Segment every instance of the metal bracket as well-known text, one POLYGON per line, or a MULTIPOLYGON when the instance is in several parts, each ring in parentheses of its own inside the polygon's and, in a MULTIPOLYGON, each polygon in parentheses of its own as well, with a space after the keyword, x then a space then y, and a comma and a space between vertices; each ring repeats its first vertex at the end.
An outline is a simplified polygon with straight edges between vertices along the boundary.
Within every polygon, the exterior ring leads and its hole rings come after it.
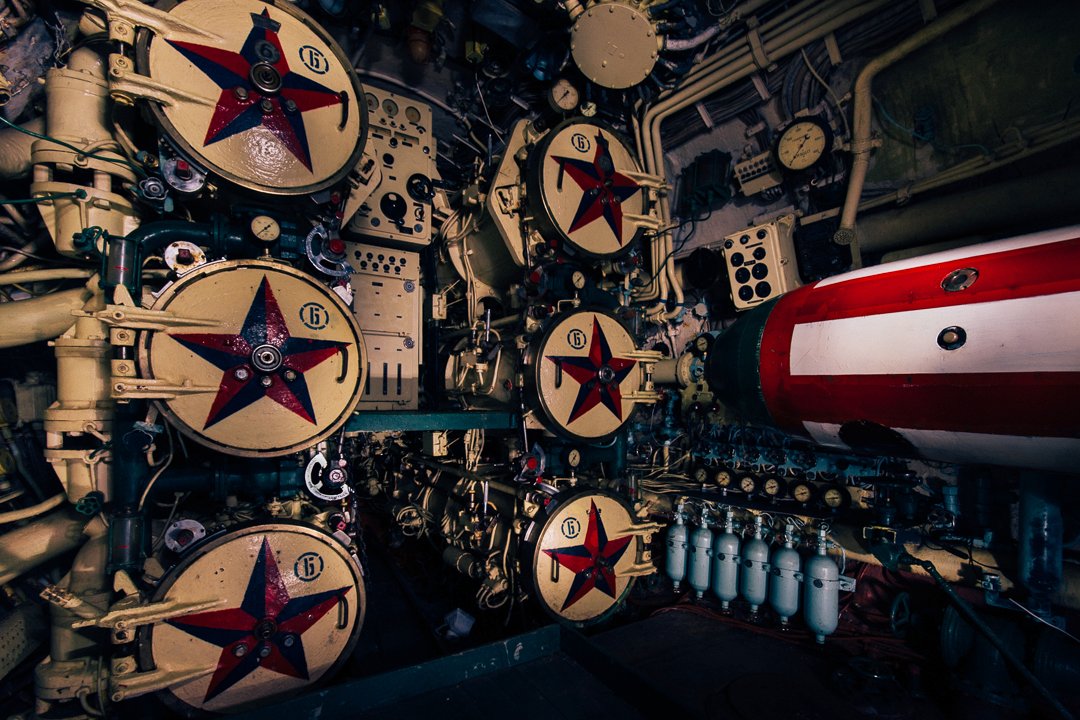
POLYGON ((756 65, 762 70, 768 71, 772 69, 773 65, 765 51, 758 27, 759 23, 756 17, 752 17, 747 20, 748 31, 746 36, 748 41, 753 59, 756 65))
POLYGON ((135 29, 145 28, 159 35, 168 35, 169 37, 188 36, 215 41, 222 41, 222 37, 197 26, 189 24, 168 13, 145 4, 140 0, 79 0, 104 13, 108 27, 109 39, 123 42, 129 45, 135 45, 135 29))
POLYGON ((141 603, 127 607, 116 607, 125 603, 125 601, 116 604, 112 610, 97 618, 76 620, 71 626, 75 629, 98 627, 118 631, 128 631, 143 625, 153 624, 179 616, 199 611, 209 610, 226 604, 224 599, 214 599, 199 602, 187 603, 176 600, 166 600, 145 604, 141 603))
POLYGON ((185 92, 158 82, 135 71, 131 60, 122 54, 109 54, 109 79, 110 95, 121 104, 132 105, 137 98, 151 100, 165 106, 175 105, 177 100, 214 107, 214 100, 185 92))
POLYGON ((82 316, 93 317, 111 327, 120 327, 138 330, 163 331, 168 329, 189 327, 198 328, 220 327, 222 325, 219 321, 200 318, 179 316, 167 310, 153 310, 123 305, 108 305, 105 309, 92 313, 73 313, 82 316))
POLYGON ((638 563, 619 573, 619 577, 639 577, 651 575, 656 573, 657 569, 655 565, 651 563, 638 563))
POLYGON ((164 670, 160 668, 150 671, 126 673, 118 675, 114 674, 110 679, 110 699, 114 702, 120 702, 124 700, 167 688, 214 672, 215 668, 211 666, 202 666, 197 668, 181 670, 164 670))
POLYGON ((183 396, 217 392, 220 388, 216 386, 198 386, 186 381, 179 385, 169 381, 146 378, 139 378, 123 376, 113 376, 111 398, 121 400, 146 399, 161 399, 168 400, 183 396))
POLYGON ((856 582, 855 578, 841 575, 838 579, 840 588, 841 591, 848 592, 853 592, 856 588, 856 582))
POLYGON ((621 174, 635 181, 638 185, 659 191, 667 192, 671 188, 661 176, 638 171, 624 170, 619 170, 621 174))

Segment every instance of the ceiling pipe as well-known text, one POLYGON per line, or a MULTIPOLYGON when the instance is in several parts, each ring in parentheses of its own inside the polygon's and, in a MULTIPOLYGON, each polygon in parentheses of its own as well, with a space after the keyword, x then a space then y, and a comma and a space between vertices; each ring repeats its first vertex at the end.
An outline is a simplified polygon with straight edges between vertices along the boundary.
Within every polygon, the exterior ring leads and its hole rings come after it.
POLYGON ((862 267, 861 255, 855 223, 862 191, 868 171, 871 153, 875 145, 871 132, 872 126, 872 86, 874 78, 885 69, 997 3, 1000 0, 973 0, 930 23, 894 47, 871 60, 858 75, 854 87, 853 131, 851 142, 853 162, 839 228, 832 239, 839 245, 850 245, 854 268, 862 267))
MULTIPOLYGON (((647 108, 639 122, 635 119, 638 147, 646 172, 664 177, 663 145, 660 131, 663 122, 672 115, 757 72, 762 55, 770 65, 846 25, 889 6, 893 0, 876 0, 860 3, 849 0, 833 0, 825 3, 809 0, 794 7, 747 33, 744 42, 734 42, 690 72, 679 88, 647 108)), ((665 310, 670 290, 674 292, 677 302, 681 302, 682 291, 674 266, 674 253, 670 229, 658 233, 651 243, 650 252, 654 270, 653 281, 635 297, 641 301, 659 300, 646 313, 656 321, 668 320, 677 313, 665 310)), ((661 196, 657 209, 662 228, 671 216, 669 198, 661 196)))

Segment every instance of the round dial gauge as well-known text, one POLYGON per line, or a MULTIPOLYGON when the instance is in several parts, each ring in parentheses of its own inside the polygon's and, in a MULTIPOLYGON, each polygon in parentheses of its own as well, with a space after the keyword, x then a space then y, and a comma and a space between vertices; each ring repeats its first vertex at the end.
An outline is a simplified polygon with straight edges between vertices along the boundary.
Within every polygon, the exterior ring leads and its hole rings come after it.
POLYGON ((751 476, 744 476, 739 479, 739 489, 746 494, 751 494, 755 492, 757 488, 757 482, 755 478, 751 476))
POLYGON ((716 472, 714 476, 714 481, 716 485, 722 488, 726 488, 732 485, 733 477, 729 471, 725 469, 721 469, 716 472))
POLYGON ((569 80, 562 78, 557 81, 550 89, 548 95, 548 100, 553 109, 559 112, 569 113, 575 109, 580 101, 580 94, 578 90, 569 80))
POLYGON ((598 109, 596 103, 590 101, 586 101, 581 103, 579 111, 584 117, 592 117, 596 115, 598 109))
POLYGON ((804 171, 819 163, 830 150, 832 145, 832 136, 831 129, 823 120, 816 118, 803 118, 791 124, 781 133, 776 146, 776 156, 781 167, 790 171, 804 171))
POLYGON ((694 348, 696 350, 700 353, 706 353, 709 349, 712 343, 712 337, 706 334, 703 334, 696 337, 693 342, 694 348))
POLYGON ((845 506, 850 500, 850 496, 844 487, 838 485, 834 485, 827 488, 822 495, 822 500, 826 507, 833 509, 839 509, 845 506))
POLYGON ((709 475, 707 468, 703 467, 698 467, 693 472, 692 476, 695 483, 702 484, 707 483, 709 475))
POLYGON ((783 488, 782 483, 775 477, 770 476, 766 478, 762 484, 762 492, 769 497, 774 497, 779 496, 783 488))
POLYGON ((812 499, 814 494, 812 486, 806 482, 800 481, 793 486, 791 492, 793 499, 801 504, 808 504, 812 499))
POLYGON ((573 448, 568 451, 566 458, 567 465, 573 468, 579 467, 582 459, 581 453, 577 448, 573 448))
POLYGON ((277 241, 281 234, 281 229, 279 224, 274 218, 264 215, 254 217, 250 224, 250 229, 255 238, 260 241, 268 243, 277 241))

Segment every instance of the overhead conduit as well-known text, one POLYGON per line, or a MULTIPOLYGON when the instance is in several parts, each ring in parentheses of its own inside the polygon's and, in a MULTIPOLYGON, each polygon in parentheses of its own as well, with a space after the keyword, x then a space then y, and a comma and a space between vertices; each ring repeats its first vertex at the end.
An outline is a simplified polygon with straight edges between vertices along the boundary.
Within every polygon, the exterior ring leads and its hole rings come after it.
MULTIPOLYGON (((874 0, 867 2, 836 0, 826 3, 809 0, 780 14, 747 33, 742 42, 734 42, 693 69, 678 88, 646 109, 640 121, 635 123, 638 147, 646 173, 664 176, 664 162, 661 129, 663 122, 674 114, 784 58, 846 25, 890 6, 893 0, 874 0)), ((668 311, 666 305, 671 294, 679 305, 685 298, 675 272, 672 233, 668 230, 657 234, 650 248, 654 271, 653 281, 636 298, 641 301, 660 300, 647 314, 656 321, 668 320, 678 312, 668 311)), ((900 54, 868 75, 869 81, 883 68, 997 2, 997 0, 976 0, 935 21, 881 57, 887 60, 899 50, 900 54)), ((657 208, 661 226, 668 224, 671 215, 669 198, 661 197, 657 208)), ((862 137, 870 137, 867 128, 862 137)))

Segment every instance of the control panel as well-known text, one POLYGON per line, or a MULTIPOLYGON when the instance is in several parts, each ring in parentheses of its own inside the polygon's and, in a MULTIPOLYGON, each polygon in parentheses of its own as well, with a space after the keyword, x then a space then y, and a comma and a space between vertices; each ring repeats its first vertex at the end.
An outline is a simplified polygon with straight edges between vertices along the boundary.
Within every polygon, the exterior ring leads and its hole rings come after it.
POLYGON ((725 237, 723 245, 723 253, 729 279, 732 299, 736 310, 746 310, 801 285, 797 267, 792 234, 795 221, 794 215, 785 215, 769 223, 752 227, 725 237))
POLYGON ((409 246, 426 246, 431 240, 431 214, 434 191, 432 181, 435 175, 435 140, 432 134, 432 112, 429 106, 384 90, 368 86, 365 95, 369 124, 369 150, 380 164, 382 173, 381 182, 348 223, 347 230, 352 234, 409 246))
POLYGON ((419 264, 419 253, 360 243, 347 243, 349 262, 353 270, 350 280, 354 295, 354 315, 362 331, 367 349, 369 365, 366 384, 358 408, 362 410, 417 409, 421 344, 421 296, 419 264))

